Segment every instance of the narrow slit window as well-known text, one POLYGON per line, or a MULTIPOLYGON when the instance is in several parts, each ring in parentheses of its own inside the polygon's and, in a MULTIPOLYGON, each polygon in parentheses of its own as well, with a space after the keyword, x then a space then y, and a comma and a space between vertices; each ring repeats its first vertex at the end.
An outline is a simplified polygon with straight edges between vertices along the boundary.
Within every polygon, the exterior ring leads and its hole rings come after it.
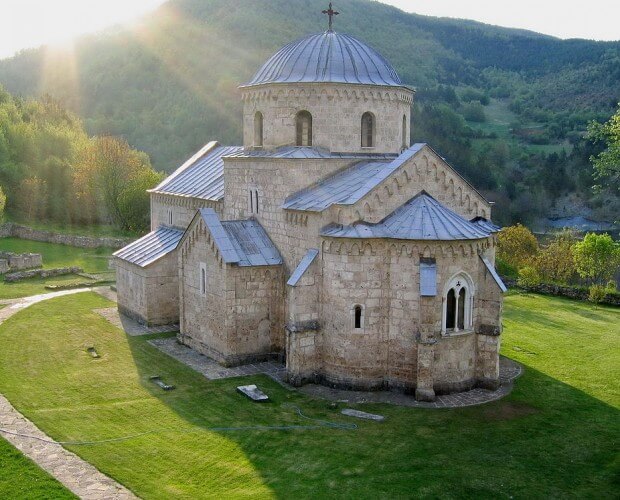
POLYGON ((251 189, 249 192, 249 204, 250 212, 253 213, 254 211, 254 199, 253 192, 251 189))
POLYGON ((202 295, 206 295, 207 285, 207 279, 206 264, 201 262, 200 267, 200 274, 199 278, 200 280, 200 286, 199 284, 201 296, 202 295))
POLYGON ((362 327, 362 308, 359 304, 354 307, 354 328, 357 329, 361 329, 362 327))
POLYGON ((409 139, 407 133, 407 119, 406 115, 403 115, 402 124, 402 148, 403 150, 408 148, 409 146, 409 139))
POLYGON ((261 112, 256 112, 254 119, 254 145, 258 147, 263 147, 263 116, 261 112))
POLYGON ((255 213, 258 214, 259 210, 259 200, 258 191, 256 190, 254 191, 255 209, 255 213))
POLYGON ((374 117, 371 112, 367 112, 362 115, 361 124, 361 147, 365 148, 369 148, 374 147, 375 123, 374 117))
POLYGON ((173 211, 172 209, 168 209, 167 213, 168 217, 168 223, 171 227, 173 224, 173 211))
POLYGON ((300 111, 296 117, 296 146, 312 146, 312 115, 307 111, 300 111))

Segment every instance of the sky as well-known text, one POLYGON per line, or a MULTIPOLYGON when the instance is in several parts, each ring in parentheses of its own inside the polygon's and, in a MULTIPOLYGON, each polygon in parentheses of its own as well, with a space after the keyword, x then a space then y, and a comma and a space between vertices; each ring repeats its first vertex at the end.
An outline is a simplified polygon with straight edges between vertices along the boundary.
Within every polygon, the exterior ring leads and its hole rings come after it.
MULTIPOLYGON (((584 38, 600 40, 620 40, 620 0, 578 0, 522 0, 510 2, 503 0, 380 0, 406 11, 427 15, 471 19, 490 24, 527 29, 564 38, 584 38)), ((129 22, 160 5, 165 0, 0 0, 0 58, 8 57, 22 49, 48 44, 61 44, 69 42, 71 38, 84 33, 95 32, 115 24, 129 22)), ((320 7, 327 5, 327 1, 312 0, 320 7)), ((338 10, 338 1, 334 0, 334 7, 338 10)))

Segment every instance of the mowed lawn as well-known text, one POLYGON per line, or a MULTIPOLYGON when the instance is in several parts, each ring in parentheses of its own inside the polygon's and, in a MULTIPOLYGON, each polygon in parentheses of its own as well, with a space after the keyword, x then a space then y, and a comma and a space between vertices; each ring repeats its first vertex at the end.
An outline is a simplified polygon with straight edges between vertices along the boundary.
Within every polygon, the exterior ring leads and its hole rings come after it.
POLYGON ((327 428, 300 430, 212 430, 216 427, 311 425, 315 422, 301 418, 287 404, 297 404, 307 416, 340 423, 354 421, 339 414, 345 403, 334 405, 297 394, 262 376, 212 382, 149 346, 145 337, 129 338, 91 310, 113 305, 94 293, 85 293, 39 303, 7 320, 0 328, 0 391, 21 411, 55 439, 92 441, 146 433, 127 441, 67 447, 144 498, 312 497, 381 498, 429 497, 434 498, 613 498, 620 488, 620 461, 618 455, 620 421, 618 389, 620 350, 620 310, 534 295, 513 295, 506 297, 503 353, 525 364, 525 372, 509 397, 480 407, 448 410, 411 409, 378 404, 356 405, 361 409, 386 415, 386 422, 356 421, 358 430, 327 428), (236 393, 235 386, 255 382, 273 398, 271 403, 255 404, 236 393), (148 376, 157 374, 178 388, 166 393, 149 382, 148 376), (85 350, 94 345, 102 357, 93 360, 85 350))
POLYGON ((0 498, 7 499, 72 499, 77 498, 73 494, 8 443, 0 437, 0 498))
MULTIPOLYGON (((108 260, 114 250, 105 248, 95 249, 79 248, 70 246, 12 238, 0 238, 0 251, 5 251, 17 253, 41 253, 43 257, 43 267, 48 268, 77 266, 83 268, 84 272, 100 274, 107 278, 114 279, 114 274, 108 268, 108 260)), ((60 283, 64 281, 74 281, 81 278, 72 275, 43 279, 30 279, 15 283, 6 283, 0 277, 0 299, 15 298, 49 292, 44 285, 48 283, 60 283)))

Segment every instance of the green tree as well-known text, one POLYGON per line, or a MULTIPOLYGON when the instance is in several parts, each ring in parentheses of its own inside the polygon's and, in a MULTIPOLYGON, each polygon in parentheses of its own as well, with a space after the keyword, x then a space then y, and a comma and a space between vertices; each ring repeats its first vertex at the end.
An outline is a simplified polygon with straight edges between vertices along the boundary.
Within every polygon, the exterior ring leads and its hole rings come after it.
POLYGON ((521 224, 504 228, 498 235, 498 258, 499 258, 513 268, 518 269, 529 263, 538 252, 538 243, 532 232, 521 224))
POLYGON ((565 230, 558 233, 552 241, 548 245, 541 249, 533 261, 534 266, 540 275, 542 281, 546 281, 567 284, 575 273, 575 264, 573 254, 573 247, 575 240, 575 236, 570 230, 565 230))
POLYGON ((601 182, 605 182, 607 187, 616 192, 620 191, 620 103, 618 109, 608 122, 602 124, 594 122, 590 123, 588 130, 588 137, 593 140, 598 142, 602 142, 606 145, 606 149, 599 154, 590 158, 595 169, 595 177, 601 182))
POLYGON ((576 269, 580 276, 589 280, 595 284, 603 285, 615 276, 620 266, 620 244, 614 241, 610 235, 606 234, 598 235, 594 233, 587 233, 583 240, 575 244, 573 248, 573 252, 576 269))

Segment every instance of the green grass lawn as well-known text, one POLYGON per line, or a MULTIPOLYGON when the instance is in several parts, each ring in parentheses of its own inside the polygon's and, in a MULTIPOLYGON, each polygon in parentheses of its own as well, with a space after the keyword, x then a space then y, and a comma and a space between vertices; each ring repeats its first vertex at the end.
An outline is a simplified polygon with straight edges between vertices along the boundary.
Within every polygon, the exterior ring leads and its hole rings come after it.
POLYGON ((7 320, 0 328, 0 392, 47 433, 59 440, 94 440, 157 431, 128 441, 69 448, 144 498, 265 497, 304 498, 312 497, 383 498, 423 497, 440 498, 612 498, 620 485, 618 371, 620 348, 620 310, 541 296, 513 295, 506 298, 504 353, 526 365, 511 396, 484 406, 450 410, 411 409, 378 404, 357 405, 361 409, 386 415, 385 423, 358 421, 359 429, 213 431, 211 427, 308 424, 282 403, 295 403, 309 416, 337 422, 352 422, 338 412, 345 404, 334 405, 289 391, 264 376, 211 382, 148 345, 146 337, 129 338, 91 310, 112 305, 99 295, 87 293, 64 297, 37 304, 7 320), (258 405, 235 393, 240 382, 256 383, 270 395, 272 402, 258 405), (151 384, 147 378, 156 373, 178 388, 167 393, 151 384), (85 351, 94 344, 102 358, 94 360, 85 351))
POLYGON ((48 474, 23 455, 6 441, 0 437, 0 498, 7 499, 72 499, 76 497, 48 474))
POLYGON ((0 222, 12 222, 41 230, 68 234, 72 234, 84 236, 103 237, 136 237, 136 233, 120 229, 113 225, 96 224, 82 225, 63 224, 49 221, 44 221, 40 222, 21 218, 14 215, 5 213, 0 222))
MULTIPOLYGON (((43 257, 43 268, 77 266, 82 267, 86 273, 104 273, 104 277, 114 277, 113 273, 109 272, 108 265, 109 258, 114 250, 105 248, 95 249, 79 248, 70 246, 12 238, 0 238, 0 250, 18 253, 41 253, 43 257)), ((71 280, 75 280, 77 276, 65 276, 45 279, 31 279, 15 283, 6 283, 0 280, 0 299, 14 298, 50 292, 44 288, 45 284, 71 280)))

